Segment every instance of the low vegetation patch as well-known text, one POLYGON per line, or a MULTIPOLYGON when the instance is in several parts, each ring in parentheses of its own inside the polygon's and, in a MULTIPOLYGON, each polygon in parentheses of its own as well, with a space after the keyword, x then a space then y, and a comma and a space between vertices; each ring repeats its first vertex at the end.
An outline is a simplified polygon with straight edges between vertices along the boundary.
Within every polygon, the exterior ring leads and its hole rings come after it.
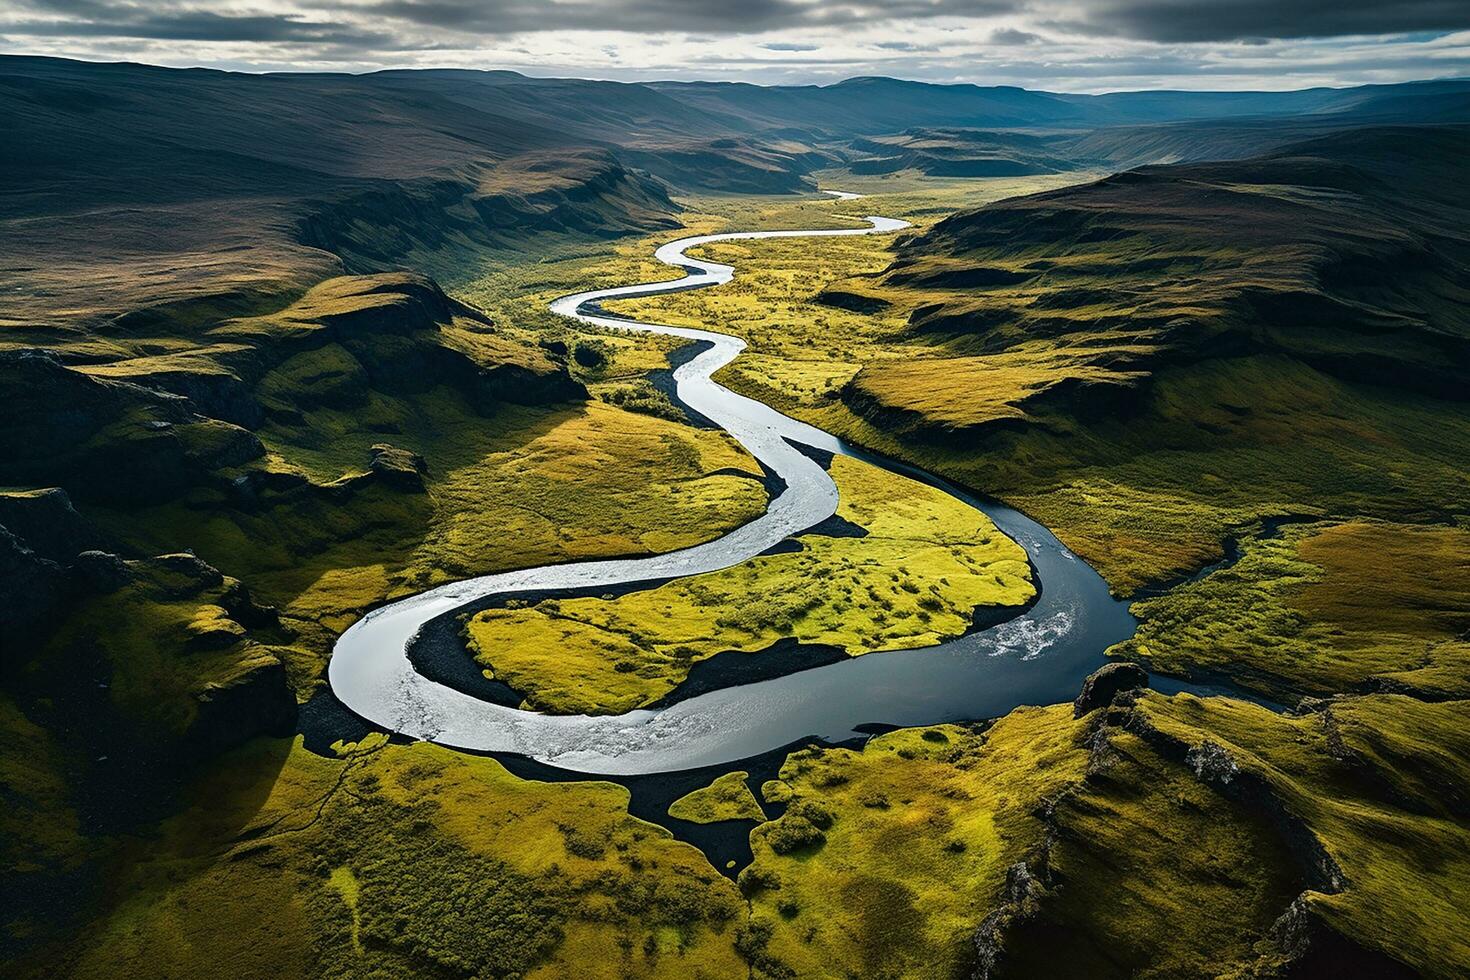
POLYGON ((259 742, 232 756, 198 787, 191 806, 164 825, 150 856, 125 872, 128 899, 59 956, 74 977, 113 977, 122 972, 210 978, 224 962, 240 974, 282 977, 392 975, 588 977, 735 975, 745 970, 732 945, 742 909, 734 886, 710 867, 699 852, 627 813, 627 791, 607 783, 546 784, 516 779, 495 762, 426 745, 392 745, 376 735, 328 760, 284 742, 259 742))
POLYGON ((691 792, 675 801, 667 810, 670 817, 702 824, 730 820, 765 820, 765 814, 747 783, 748 772, 736 771, 719 776, 707 786, 691 792))
POLYGON ((1434 699, 1463 698, 1470 692, 1470 650, 1465 633, 1470 627, 1470 535, 1463 527, 1411 526, 1361 520, 1345 523, 1311 523, 1281 527, 1279 535, 1246 539, 1240 560, 1220 571, 1133 606, 1139 633, 1109 652, 1178 674, 1220 673, 1285 702, 1303 695, 1381 689, 1417 692, 1434 699))
POLYGON ((1460 527, 1412 526, 1373 521, 1286 525, 1277 536, 1247 539, 1240 559, 1224 569, 1132 607, 1141 622, 1136 636, 1109 651, 1115 656, 1141 660, 1174 674, 1222 674, 1279 699, 1374 688, 1416 692, 1435 699, 1465 698, 1470 692, 1470 531, 1460 527))
POLYGON ((588 598, 549 600, 530 606, 483 611, 467 622, 470 647, 481 664, 525 696, 529 706, 559 712, 620 712, 657 699, 680 683, 693 662, 730 649, 754 654, 785 638, 838 647, 848 654, 928 646, 965 633, 979 607, 1021 606, 1035 594, 1024 550, 1000 533, 983 513, 936 489, 840 455, 831 464, 840 495, 838 515, 868 532, 863 536, 802 535, 800 551, 758 557, 722 571, 686 578, 614 599, 588 598))
POLYGON ((1041 844, 1046 829, 1034 813, 1038 803, 1081 777, 1088 757, 1068 710, 1019 709, 983 734, 952 726, 897 731, 871 740, 863 750, 803 750, 790 755, 779 773, 792 798, 784 815, 751 831, 754 862, 739 877, 752 905, 752 922, 762 942, 752 957, 760 977, 825 975, 883 977, 960 974, 972 960, 972 935, 1004 887, 1007 867, 1041 844))

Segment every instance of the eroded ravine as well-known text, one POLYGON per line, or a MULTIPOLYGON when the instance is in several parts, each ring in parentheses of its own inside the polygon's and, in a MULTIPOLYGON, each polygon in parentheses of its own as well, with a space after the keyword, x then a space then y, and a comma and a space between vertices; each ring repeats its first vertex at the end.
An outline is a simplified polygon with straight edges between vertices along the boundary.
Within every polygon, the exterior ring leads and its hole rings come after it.
POLYGON ((661 262, 686 270, 684 278, 583 292, 556 299, 552 311, 593 325, 671 335, 709 346, 673 374, 678 400, 724 429, 786 484, 761 516, 713 541, 658 556, 555 564, 455 582, 384 606, 355 623, 337 642, 327 673, 334 694, 348 709, 382 729, 455 748, 521 755, 577 772, 630 775, 696 768, 745 759, 809 737, 839 742, 872 725, 912 725, 995 716, 1019 704, 1067 700, 1085 674, 1102 662, 1102 650, 1132 633, 1134 621, 1097 575, 1042 527, 1010 508, 973 498, 914 469, 884 461, 716 383, 711 376, 745 349, 744 341, 721 333, 630 321, 605 315, 599 305, 607 300, 721 285, 733 278, 733 267, 688 257, 688 249, 722 240, 883 234, 908 226, 901 220, 869 216, 869 228, 728 233, 685 238, 663 245, 654 253, 661 262), (935 483, 987 513, 1000 529, 1025 548, 1036 570, 1041 596, 1027 612, 998 626, 922 650, 880 652, 761 682, 717 690, 656 710, 637 710, 614 716, 547 715, 483 701, 417 673, 406 650, 424 623, 487 597, 565 589, 588 589, 698 574, 733 566, 835 514, 838 490, 825 469, 793 444, 849 455, 935 483))

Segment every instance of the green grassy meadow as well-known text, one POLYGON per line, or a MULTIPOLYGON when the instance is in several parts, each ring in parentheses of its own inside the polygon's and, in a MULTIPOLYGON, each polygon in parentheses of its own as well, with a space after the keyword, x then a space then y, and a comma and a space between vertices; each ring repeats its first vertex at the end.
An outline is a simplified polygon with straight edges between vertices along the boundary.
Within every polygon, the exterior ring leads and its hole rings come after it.
POLYGON ((468 644, 485 671, 525 695, 526 706, 555 713, 618 713, 656 701, 682 681, 695 662, 731 649, 754 656, 783 640, 836 647, 849 655, 933 645, 966 632, 978 610, 1022 606, 1036 594, 1023 549, 999 532, 984 514, 935 489, 840 455, 833 460, 831 472, 841 494, 837 516, 865 532, 862 536, 810 533, 799 536, 800 551, 756 557, 724 570, 684 578, 617 598, 550 599, 477 613, 466 625, 468 644))
MULTIPOLYGON (((1278 976, 1357 968, 1364 975, 1454 977, 1469 971, 1466 738, 1470 412, 1447 394, 1434 345, 1462 340, 1459 288, 1441 266, 1414 271, 1415 291, 1353 275, 1388 239, 1415 263, 1379 184, 1325 178, 1295 155, 1273 181, 1232 170, 1085 182, 1086 174, 963 180, 918 175, 818 174, 825 185, 869 193, 861 202, 770 196, 681 197, 683 227, 605 241, 559 236, 548 249, 435 252, 437 287, 418 277, 336 276, 227 314, 153 319, 125 334, 79 338, 58 361, 0 360, 19 417, 65 419, 46 439, 0 419, 7 472, 0 517, 31 543, 0 551, 59 625, 10 621, 0 715, 4 875, 0 947, 14 976, 248 976, 617 977, 1278 976), (729 331, 751 345, 719 380, 811 423, 1015 504, 1048 526, 1134 604, 1140 632, 1109 653, 1171 675, 1223 682, 1289 707, 1281 713, 1237 697, 1129 692, 1078 718, 1071 705, 1020 707, 998 720, 887 732, 850 746, 797 748, 755 795, 744 765, 671 802, 667 816, 703 825, 744 820, 754 860, 731 879, 692 845, 630 812, 630 790, 610 782, 523 779, 495 760, 366 732, 311 751, 293 718, 317 691, 335 637, 371 607, 449 580, 541 563, 663 552, 708 540, 760 514, 768 499, 757 464, 724 434, 694 427, 645 378, 668 365, 671 341, 562 323, 544 305, 569 290, 668 276, 651 251, 673 237, 734 228, 850 227, 854 212, 904 216, 916 227, 905 235, 719 244, 702 254, 739 267, 727 287, 614 304, 629 316, 729 331), (1240 240, 1241 198, 1271 198, 1267 264, 1240 240), (1323 242, 1366 215, 1379 223, 1334 254, 1323 242), (1224 202, 1231 218, 1201 237, 1187 219, 1224 202), (123 556, 64 567, 80 548, 123 556), (1237 550, 1231 561, 1191 582, 1176 581, 1237 550), (180 415, 182 396, 215 414, 180 415)), ((623 595, 506 603, 463 624, 476 663, 542 711, 612 713, 657 702, 706 657, 796 640, 849 654, 930 645, 965 632, 978 609, 1024 605, 1036 592, 1024 554, 980 513, 925 485, 837 456, 840 518, 866 535, 799 534, 799 548, 623 595)))

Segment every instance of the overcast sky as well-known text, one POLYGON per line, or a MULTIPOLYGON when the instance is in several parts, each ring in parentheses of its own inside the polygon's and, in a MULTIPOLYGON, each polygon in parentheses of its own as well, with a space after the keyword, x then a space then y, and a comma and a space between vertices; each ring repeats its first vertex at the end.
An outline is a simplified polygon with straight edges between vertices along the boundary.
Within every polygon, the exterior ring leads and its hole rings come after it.
POLYGON ((1470 0, 844 0, 834 3, 811 0, 299 0, 0 0, 0 52, 255 70, 337 70, 442 66, 516 69, 529 73, 624 79, 724 79, 774 83, 825 83, 856 75, 879 74, 934 81, 1003 84, 1068 91, 1150 88, 1273 89, 1470 76, 1470 0))

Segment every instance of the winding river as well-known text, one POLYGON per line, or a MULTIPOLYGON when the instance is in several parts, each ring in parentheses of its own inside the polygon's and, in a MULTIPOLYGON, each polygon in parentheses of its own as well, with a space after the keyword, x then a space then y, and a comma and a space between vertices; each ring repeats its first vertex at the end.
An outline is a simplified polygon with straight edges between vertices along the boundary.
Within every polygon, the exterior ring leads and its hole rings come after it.
MULTIPOLYGON (((904 221, 870 215, 867 227, 836 230, 741 232, 689 237, 660 246, 655 257, 686 272, 684 278, 577 293, 554 301, 552 311, 589 324, 667 334, 709 346, 673 372, 678 400, 729 432, 786 485, 762 516, 708 543, 652 557, 567 563, 488 575, 442 586, 379 608, 359 620, 338 639, 327 673, 334 695, 350 710, 381 729, 459 749, 522 755, 562 769, 590 774, 633 775, 691 769, 743 760, 807 738, 844 741, 876 726, 907 726, 999 716, 1017 705, 1071 700, 1085 675, 1104 662, 1103 649, 1131 635, 1136 622, 1096 573, 1040 525, 1011 508, 979 499, 913 468, 881 459, 713 382, 712 375, 745 349, 743 340, 716 332, 636 322, 603 314, 602 301, 720 285, 732 280, 733 267, 688 257, 689 248, 728 240, 888 233, 908 226, 904 221), (660 709, 639 709, 615 716, 548 715, 486 702, 416 672, 406 649, 426 622, 487 597, 562 589, 589 589, 704 573, 740 563, 835 514, 839 492, 825 469, 797 445, 858 458, 930 482, 980 508, 1028 552, 1042 593, 1035 605, 1016 618, 944 644, 917 650, 877 652, 772 679, 708 692, 660 709)), ((844 201, 859 195, 828 191, 844 201)))

